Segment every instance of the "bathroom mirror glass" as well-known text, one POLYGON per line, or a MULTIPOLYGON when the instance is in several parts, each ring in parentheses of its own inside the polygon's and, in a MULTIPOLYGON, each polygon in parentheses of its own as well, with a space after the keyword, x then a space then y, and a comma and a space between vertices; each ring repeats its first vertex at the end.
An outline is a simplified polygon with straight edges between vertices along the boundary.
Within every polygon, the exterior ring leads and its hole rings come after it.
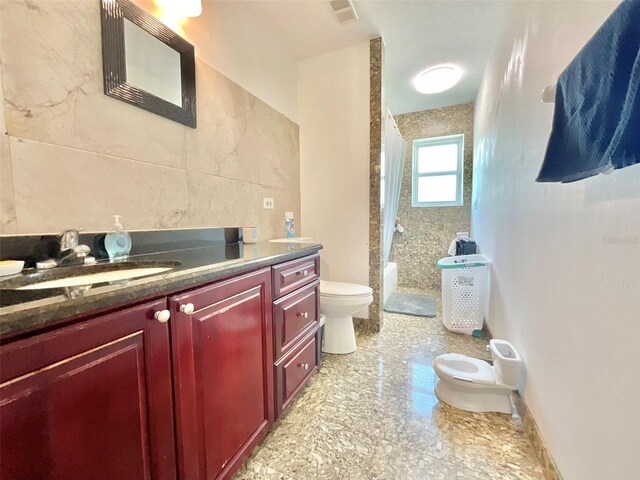
POLYGON ((180 68, 180 54, 130 21, 126 19, 124 20, 125 64, 128 83, 144 90, 176 105, 182 106, 182 94, 180 68))
POLYGON ((102 0, 102 33, 104 84, 105 94, 194 128, 196 127, 195 60, 194 47, 150 14, 128 0, 102 0))

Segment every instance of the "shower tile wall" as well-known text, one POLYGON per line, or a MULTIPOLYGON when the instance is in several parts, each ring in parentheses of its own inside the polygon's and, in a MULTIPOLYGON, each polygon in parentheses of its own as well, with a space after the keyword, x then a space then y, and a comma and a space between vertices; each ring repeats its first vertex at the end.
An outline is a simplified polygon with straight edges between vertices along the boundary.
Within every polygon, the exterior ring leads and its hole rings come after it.
POLYGON ((406 230, 404 234, 394 234, 391 260, 398 263, 398 283, 400 287, 428 289, 440 289, 440 274, 435 263, 446 254, 450 242, 457 232, 470 230, 473 159, 473 123, 474 107, 473 102, 444 108, 409 113, 394 116, 407 147, 398 215, 406 230), (464 133, 464 182, 463 205, 458 207, 411 207, 411 198, 412 146, 413 140, 464 133))

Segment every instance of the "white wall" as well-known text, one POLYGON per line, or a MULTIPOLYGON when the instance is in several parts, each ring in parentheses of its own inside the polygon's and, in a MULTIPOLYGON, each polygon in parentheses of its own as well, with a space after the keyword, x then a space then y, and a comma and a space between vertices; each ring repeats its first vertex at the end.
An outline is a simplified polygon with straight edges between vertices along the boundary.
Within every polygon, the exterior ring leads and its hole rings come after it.
POLYGON ((640 462, 640 165, 571 184, 535 184, 550 130, 553 105, 540 103, 540 91, 553 81, 614 8, 615 4, 600 2, 533 2, 518 5, 487 67, 476 104, 474 193, 472 229, 482 251, 494 262, 493 292, 488 322, 495 337, 510 339, 523 354, 527 373, 521 389, 565 480, 638 479, 640 462))
POLYGON ((326 280, 351 282, 368 285, 369 191, 369 43, 365 42, 350 47, 301 61, 298 65, 298 114, 300 129, 301 159, 301 191, 302 235, 312 237, 325 246, 322 255, 322 277, 326 280))

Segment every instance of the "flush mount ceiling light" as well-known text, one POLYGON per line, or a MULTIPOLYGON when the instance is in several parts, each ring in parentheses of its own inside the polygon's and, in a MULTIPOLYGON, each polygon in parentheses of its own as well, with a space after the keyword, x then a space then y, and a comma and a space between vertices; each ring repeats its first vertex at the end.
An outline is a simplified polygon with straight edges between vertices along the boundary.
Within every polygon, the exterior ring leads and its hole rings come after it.
POLYGON ((418 92, 426 94, 432 94, 441 92, 449 89, 458 83, 463 73, 461 69, 452 65, 439 65, 423 71, 413 80, 414 87, 418 92))

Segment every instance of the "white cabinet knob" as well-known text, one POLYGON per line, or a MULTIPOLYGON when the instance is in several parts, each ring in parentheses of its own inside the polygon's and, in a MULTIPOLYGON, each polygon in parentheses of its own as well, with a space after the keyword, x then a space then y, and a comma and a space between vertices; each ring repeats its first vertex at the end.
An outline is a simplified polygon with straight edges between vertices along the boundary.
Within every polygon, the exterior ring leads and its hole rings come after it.
POLYGON ((161 323, 165 323, 169 320, 170 316, 170 311, 168 310, 161 310, 154 313, 154 318, 160 322, 161 323))
POLYGON ((304 368, 306 370, 310 369, 309 368, 309 364, 307 363, 301 363, 297 366, 304 368))
POLYGON ((298 315, 299 317, 308 318, 308 312, 299 312, 298 315))
POLYGON ((305 277, 308 276, 308 271, 305 269, 303 272, 303 274, 305 277))
POLYGON ((179 311, 188 315, 192 314, 195 310, 195 308, 193 304, 191 303, 187 303, 189 304, 184 304, 180 306, 179 310, 181 310, 179 311))

